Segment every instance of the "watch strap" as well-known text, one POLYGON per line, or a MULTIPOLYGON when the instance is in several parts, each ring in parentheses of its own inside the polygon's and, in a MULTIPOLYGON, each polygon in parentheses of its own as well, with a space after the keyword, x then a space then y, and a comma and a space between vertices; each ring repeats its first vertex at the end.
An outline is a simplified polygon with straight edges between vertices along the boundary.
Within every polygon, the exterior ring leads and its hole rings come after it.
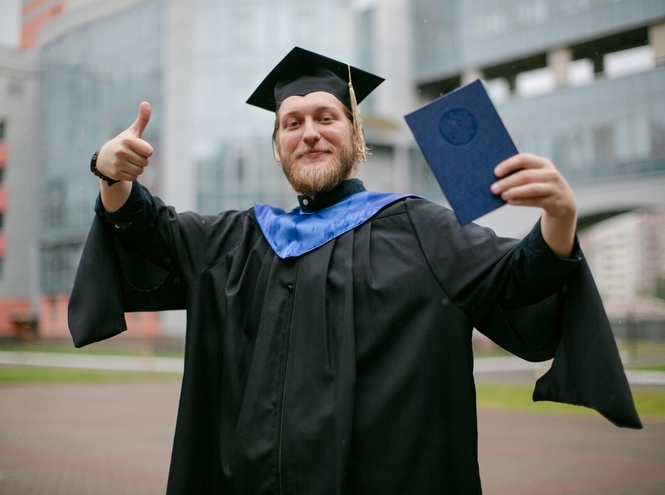
POLYGON ((95 151, 92 156, 90 164, 90 171, 96 176, 107 183, 108 186, 111 186, 119 181, 111 178, 103 174, 97 169, 96 164, 97 159, 99 151, 95 151))

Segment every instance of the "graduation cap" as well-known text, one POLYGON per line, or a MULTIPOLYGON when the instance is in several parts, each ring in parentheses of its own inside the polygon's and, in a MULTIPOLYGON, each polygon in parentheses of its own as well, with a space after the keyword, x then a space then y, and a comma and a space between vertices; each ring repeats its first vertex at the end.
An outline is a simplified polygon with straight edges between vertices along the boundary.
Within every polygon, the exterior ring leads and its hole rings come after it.
POLYGON ((292 96, 304 96, 313 92, 322 91, 334 95, 352 113, 353 143, 359 161, 365 162, 367 154, 359 112, 357 105, 385 80, 383 78, 341 62, 295 46, 276 66, 261 83, 247 101, 248 104, 276 112, 283 101, 292 96))
POLYGON ((359 103, 384 81, 383 78, 341 62, 301 48, 295 47, 283 58, 261 83, 247 101, 248 104, 274 112, 278 110, 281 103, 290 96, 304 96, 315 91, 324 91, 336 96, 353 115, 355 121, 357 113, 354 108, 359 103))

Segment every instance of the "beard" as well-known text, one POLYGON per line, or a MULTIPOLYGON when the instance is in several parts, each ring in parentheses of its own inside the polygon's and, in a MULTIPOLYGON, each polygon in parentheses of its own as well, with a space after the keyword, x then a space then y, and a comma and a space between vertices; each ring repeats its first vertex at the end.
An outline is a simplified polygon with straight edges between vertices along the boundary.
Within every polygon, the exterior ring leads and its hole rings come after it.
POLYGON ((343 181, 347 179, 355 167, 357 159, 350 143, 344 142, 339 145, 337 156, 328 156, 336 151, 332 145, 319 145, 312 147, 301 147, 292 154, 282 158, 281 165, 286 178, 297 193, 312 197, 319 193, 329 191, 343 181), (320 157, 299 163, 295 162, 306 154, 313 152, 321 152, 325 154, 320 157))

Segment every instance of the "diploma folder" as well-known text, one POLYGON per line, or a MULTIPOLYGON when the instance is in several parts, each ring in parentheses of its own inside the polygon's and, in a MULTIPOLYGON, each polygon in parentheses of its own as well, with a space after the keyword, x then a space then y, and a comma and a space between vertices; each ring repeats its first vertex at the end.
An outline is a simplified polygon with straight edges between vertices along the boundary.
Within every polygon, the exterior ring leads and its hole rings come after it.
POLYGON ((505 204, 501 198, 491 193, 490 187, 497 179, 493 171, 500 162, 518 153, 517 149, 480 80, 471 83, 435 100, 424 107, 404 116, 425 158, 450 204, 460 224, 465 225, 505 204))

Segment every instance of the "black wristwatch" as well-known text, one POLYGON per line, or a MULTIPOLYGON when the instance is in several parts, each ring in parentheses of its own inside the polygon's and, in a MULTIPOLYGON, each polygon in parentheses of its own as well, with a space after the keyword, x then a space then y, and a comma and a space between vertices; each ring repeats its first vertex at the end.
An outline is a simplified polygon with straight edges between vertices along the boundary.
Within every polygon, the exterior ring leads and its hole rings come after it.
POLYGON ((99 151, 96 151, 92 156, 90 164, 90 169, 93 174, 106 182, 108 186, 111 186, 119 181, 110 178, 101 173, 96 167, 96 163, 99 151))

